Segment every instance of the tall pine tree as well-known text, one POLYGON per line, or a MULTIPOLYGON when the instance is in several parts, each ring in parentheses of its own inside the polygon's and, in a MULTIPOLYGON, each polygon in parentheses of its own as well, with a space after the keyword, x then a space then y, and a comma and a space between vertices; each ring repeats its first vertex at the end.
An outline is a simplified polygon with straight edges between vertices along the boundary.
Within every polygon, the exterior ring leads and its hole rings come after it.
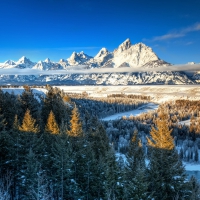
POLYGON ((50 113, 48 117, 46 127, 45 125, 45 130, 47 133, 54 134, 58 134, 59 132, 59 128, 57 123, 55 119, 55 117, 53 111, 50 111, 50 113))
POLYGON ((31 110, 27 109, 24 116, 23 121, 21 126, 19 126, 19 130, 25 132, 30 132, 37 133, 39 132, 39 128, 37 124, 36 125, 36 120, 32 118, 31 113, 30 115, 30 111, 31 110))
POLYGON ((186 177, 184 168, 176 150, 175 149, 173 139, 171 135, 171 131, 168 127, 167 116, 162 109, 160 115, 156 122, 156 127, 152 127, 150 134, 152 138, 148 138, 148 142, 150 154, 149 158, 150 160, 148 168, 148 180, 150 184, 149 187, 149 192, 153 192, 153 198, 156 200, 161 200, 175 199, 177 198, 180 199, 189 197, 186 193, 185 186, 186 188, 185 177, 186 177))
POLYGON ((129 200, 130 199, 136 200, 145 199, 149 199, 148 186, 146 174, 145 157, 141 142, 137 131, 135 131, 130 143, 127 155, 127 161, 124 172, 124 178, 123 182, 124 188, 123 186, 124 192, 123 199, 129 200))
POLYGON ((73 110, 72 109, 72 113, 70 123, 70 130, 68 132, 69 136, 74 137, 79 137, 83 135, 82 124, 80 120, 80 118, 78 110, 76 106, 75 106, 73 110))

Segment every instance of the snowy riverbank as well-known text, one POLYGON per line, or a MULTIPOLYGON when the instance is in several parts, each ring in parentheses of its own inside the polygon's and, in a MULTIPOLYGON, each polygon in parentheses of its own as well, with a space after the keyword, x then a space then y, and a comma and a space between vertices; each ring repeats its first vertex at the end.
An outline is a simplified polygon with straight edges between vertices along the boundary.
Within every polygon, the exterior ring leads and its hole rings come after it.
POLYGON ((148 113, 146 112, 152 111, 157 109, 159 105, 157 104, 152 103, 148 103, 144 105, 140 107, 139 107, 136 109, 130 111, 119 113, 117 113, 113 115, 106 117, 101 120, 106 121, 107 121, 119 119, 123 117, 123 116, 130 117, 131 115, 133 116, 137 116, 143 113, 148 113))

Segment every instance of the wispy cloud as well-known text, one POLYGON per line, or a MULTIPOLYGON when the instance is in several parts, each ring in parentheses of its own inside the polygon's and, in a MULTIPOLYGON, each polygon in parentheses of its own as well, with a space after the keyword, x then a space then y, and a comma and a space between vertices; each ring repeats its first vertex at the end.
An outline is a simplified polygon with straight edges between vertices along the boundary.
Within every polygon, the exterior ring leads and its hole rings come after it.
POLYGON ((189 45, 193 44, 193 42, 188 42, 184 45, 189 45))
POLYGON ((98 49, 103 47, 89 46, 85 46, 87 47, 68 47, 58 48, 60 47, 56 48, 51 48, 52 51, 52 49, 57 50, 66 51, 71 50, 69 51, 73 50, 71 51, 76 50, 85 50, 98 49))
POLYGON ((161 41, 170 39, 183 37, 186 35, 182 33, 169 33, 171 34, 166 34, 161 36, 157 36, 152 39, 152 41, 161 41))
POLYGON ((153 41, 163 41, 176 38, 180 38, 185 36, 189 33, 191 32, 200 31, 200 23, 197 23, 193 25, 180 30, 174 31, 170 33, 165 34, 160 36, 157 36, 150 40, 153 41))
POLYGON ((145 67, 138 67, 114 68, 101 68, 89 69, 85 69, 85 66, 75 66, 68 69, 70 70, 52 70, 44 71, 32 69, 18 69, 14 68, 10 69, 0 69, 0 74, 5 75, 37 75, 35 76, 44 75, 56 75, 75 74, 84 74, 99 73, 103 74, 108 73, 121 73, 128 72, 126 73, 137 72, 148 72, 154 71, 158 72, 167 71, 200 71, 200 64, 192 64, 194 65, 188 64, 184 64, 180 65, 175 65, 162 67, 152 68, 148 67, 148 66, 144 68, 145 67))

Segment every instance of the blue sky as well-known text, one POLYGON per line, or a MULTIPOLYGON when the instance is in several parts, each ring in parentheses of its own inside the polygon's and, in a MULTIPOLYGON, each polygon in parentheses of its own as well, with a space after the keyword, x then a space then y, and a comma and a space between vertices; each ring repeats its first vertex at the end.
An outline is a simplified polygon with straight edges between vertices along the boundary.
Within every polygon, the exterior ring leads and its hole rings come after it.
POLYGON ((161 59, 165 60, 174 64, 181 64, 193 61, 200 63, 200 0, 115 0, 18 0, 5 0, 0 2, 0 62, 10 59, 17 60, 24 55, 34 61, 43 60, 48 57, 53 61, 57 61, 62 58, 67 58, 71 55, 73 51, 79 52, 83 50, 88 55, 95 56, 102 47, 105 47, 112 51, 120 45, 125 39, 130 38, 132 44, 142 42, 151 47, 161 59))

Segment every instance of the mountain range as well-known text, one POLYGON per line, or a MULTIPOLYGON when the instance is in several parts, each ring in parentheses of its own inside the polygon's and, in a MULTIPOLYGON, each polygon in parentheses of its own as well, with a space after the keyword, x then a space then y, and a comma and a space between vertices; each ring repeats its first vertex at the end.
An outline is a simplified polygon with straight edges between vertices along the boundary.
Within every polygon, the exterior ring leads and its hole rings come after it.
POLYGON ((86 69, 101 68, 111 68, 109 73, 100 73, 80 74, 78 70, 76 74, 45 75, 41 75, 37 76, 33 75, 0 75, 0 83, 5 84, 44 84, 48 83, 57 84, 64 84, 77 85, 88 84, 119 85, 146 84, 195 84, 199 82, 200 76, 197 72, 189 75, 183 72, 172 72, 168 71, 162 72, 156 72, 156 67, 164 67, 171 66, 171 64, 159 58, 151 48, 142 43, 138 43, 132 46, 130 39, 126 39, 123 43, 118 46, 113 52, 109 52, 106 48, 102 48, 97 55, 93 57, 86 54, 82 51, 79 53, 73 52, 71 56, 66 59, 62 59, 58 62, 52 62, 48 57, 46 60, 37 62, 38 63, 33 62, 24 56, 17 61, 8 60, 4 63, 0 63, 0 69, 10 69, 14 68, 21 69, 35 69, 43 71, 54 70, 66 70, 75 68, 77 66, 82 66, 86 69), (123 68, 125 67, 143 69, 147 69, 147 72, 116 73, 112 72, 112 68, 123 68), (155 71, 148 71, 148 68, 155 68, 155 71))

